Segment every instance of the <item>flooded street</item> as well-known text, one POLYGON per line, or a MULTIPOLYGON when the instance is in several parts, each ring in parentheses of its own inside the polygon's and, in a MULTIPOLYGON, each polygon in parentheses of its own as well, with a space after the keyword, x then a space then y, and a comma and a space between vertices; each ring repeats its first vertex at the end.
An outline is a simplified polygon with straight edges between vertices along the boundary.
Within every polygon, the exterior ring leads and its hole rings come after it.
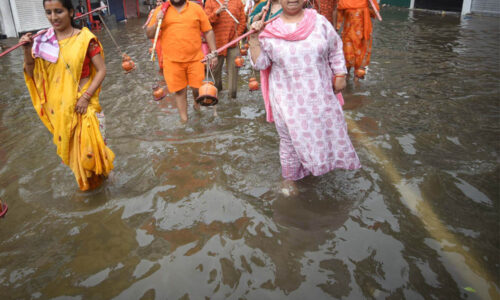
MULTIPOLYGON (((372 59, 367 78, 356 85, 351 80, 344 94, 346 122, 363 167, 356 171, 338 170, 320 177, 309 177, 298 182, 300 196, 287 198, 280 193, 281 169, 279 159, 279 139, 273 124, 266 123, 261 92, 249 92, 247 85, 252 73, 248 60, 241 74, 237 100, 228 98, 226 90, 219 93, 218 118, 206 107, 199 113, 189 108, 190 123, 181 126, 173 100, 152 101, 152 89, 157 65, 147 60, 149 44, 141 28, 144 18, 113 26, 112 31, 123 50, 132 57, 139 68, 129 74, 123 74, 120 55, 104 30, 96 34, 105 48, 107 70, 100 101, 106 115, 107 143, 116 155, 114 171, 104 186, 92 192, 80 192, 70 169, 61 163, 50 135, 34 111, 22 74, 22 53, 20 48, 0 60, 0 198, 10 206, 6 217, 0 220, 0 296, 4 299, 344 299, 500 299, 500 208, 499 171, 500 19, 494 17, 442 15, 386 7, 382 15, 385 21, 376 23, 372 59)), ((0 42, 10 46, 18 41, 11 38, 0 42)))

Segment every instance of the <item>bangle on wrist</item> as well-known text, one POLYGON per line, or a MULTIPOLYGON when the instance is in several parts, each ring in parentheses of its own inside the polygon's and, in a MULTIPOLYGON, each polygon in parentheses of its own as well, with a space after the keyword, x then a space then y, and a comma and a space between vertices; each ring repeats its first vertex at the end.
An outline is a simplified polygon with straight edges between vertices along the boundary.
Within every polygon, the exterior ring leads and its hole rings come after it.
POLYGON ((338 77, 346 77, 346 74, 336 74, 333 76, 338 77))
POLYGON ((86 91, 82 94, 88 97, 89 100, 92 96, 88 91, 87 91, 86 91))

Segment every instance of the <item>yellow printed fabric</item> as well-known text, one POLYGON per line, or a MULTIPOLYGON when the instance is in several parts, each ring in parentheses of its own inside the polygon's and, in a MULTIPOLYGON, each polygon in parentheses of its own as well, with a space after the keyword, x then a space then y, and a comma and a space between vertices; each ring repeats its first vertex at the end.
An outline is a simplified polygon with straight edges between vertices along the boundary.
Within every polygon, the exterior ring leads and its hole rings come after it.
MULTIPOLYGON (((79 187, 83 191, 98 187, 113 168, 114 154, 105 144, 99 129, 99 122, 96 116, 96 112, 101 112, 99 101, 100 88, 95 92, 90 100, 86 113, 82 115, 75 112, 75 108, 77 101, 90 85, 96 74, 95 69, 91 63, 90 79, 79 92, 78 87, 84 60, 90 41, 96 38, 87 28, 83 28, 77 35, 59 41, 60 53, 56 63, 51 63, 40 58, 35 58, 34 74, 32 79, 28 74, 24 74, 26 83, 35 109, 42 122, 53 135, 53 141, 57 148, 57 153, 61 158, 64 164, 69 165, 74 174, 79 187)), ((102 49, 100 55, 103 55, 102 49)))

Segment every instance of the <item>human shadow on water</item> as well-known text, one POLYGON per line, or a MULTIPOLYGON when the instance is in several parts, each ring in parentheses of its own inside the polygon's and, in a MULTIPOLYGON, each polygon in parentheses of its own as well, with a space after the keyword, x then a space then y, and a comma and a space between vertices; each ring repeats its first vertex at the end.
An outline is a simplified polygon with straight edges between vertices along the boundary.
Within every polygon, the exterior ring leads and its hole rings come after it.
MULTIPOLYGON (((298 289, 309 275, 304 261, 306 253, 318 251, 320 247, 334 238, 333 232, 342 226, 348 219, 350 211, 355 203, 351 200, 341 197, 332 197, 325 192, 324 188, 317 188, 323 180, 315 178, 305 178, 298 183, 299 194, 292 196, 288 196, 270 191, 261 196, 262 199, 273 202, 269 208, 272 220, 278 228, 278 232, 273 232, 273 236, 269 237, 258 231, 258 235, 247 238, 247 242, 251 247, 258 248, 268 255, 275 266, 275 275, 274 282, 270 283, 270 289, 279 289, 288 294, 298 289)), ((345 274, 346 269, 341 261, 332 260, 328 263, 343 267, 338 269, 339 275, 337 282, 345 282, 341 285, 336 283, 334 294, 338 296, 347 295, 349 291, 350 274, 345 274)), ((328 289, 320 286, 326 292, 333 295, 328 289)), ((330 184, 329 188, 333 188, 330 184)))

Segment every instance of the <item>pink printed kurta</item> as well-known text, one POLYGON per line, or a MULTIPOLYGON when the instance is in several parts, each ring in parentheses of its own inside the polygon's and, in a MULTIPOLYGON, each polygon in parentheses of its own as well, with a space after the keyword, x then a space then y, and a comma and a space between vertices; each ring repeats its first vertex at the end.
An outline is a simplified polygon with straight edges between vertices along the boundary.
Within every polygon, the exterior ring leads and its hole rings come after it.
MULTIPOLYGON (((297 41, 290 41, 274 38, 260 38, 261 53, 254 65, 255 69, 263 70, 272 65, 269 80, 269 92, 272 110, 277 131, 280 137, 280 157, 282 168, 282 174, 285 179, 298 180, 310 174, 317 176, 324 174, 336 168, 349 169, 356 169, 360 167, 360 162, 349 138, 346 125, 341 107, 333 92, 332 82, 333 74, 346 73, 345 61, 342 49, 342 42, 330 23, 322 16, 318 15, 314 29, 306 39, 297 41)), ((289 31, 295 30, 295 24, 286 24, 279 18, 276 25, 285 27, 289 31)))

